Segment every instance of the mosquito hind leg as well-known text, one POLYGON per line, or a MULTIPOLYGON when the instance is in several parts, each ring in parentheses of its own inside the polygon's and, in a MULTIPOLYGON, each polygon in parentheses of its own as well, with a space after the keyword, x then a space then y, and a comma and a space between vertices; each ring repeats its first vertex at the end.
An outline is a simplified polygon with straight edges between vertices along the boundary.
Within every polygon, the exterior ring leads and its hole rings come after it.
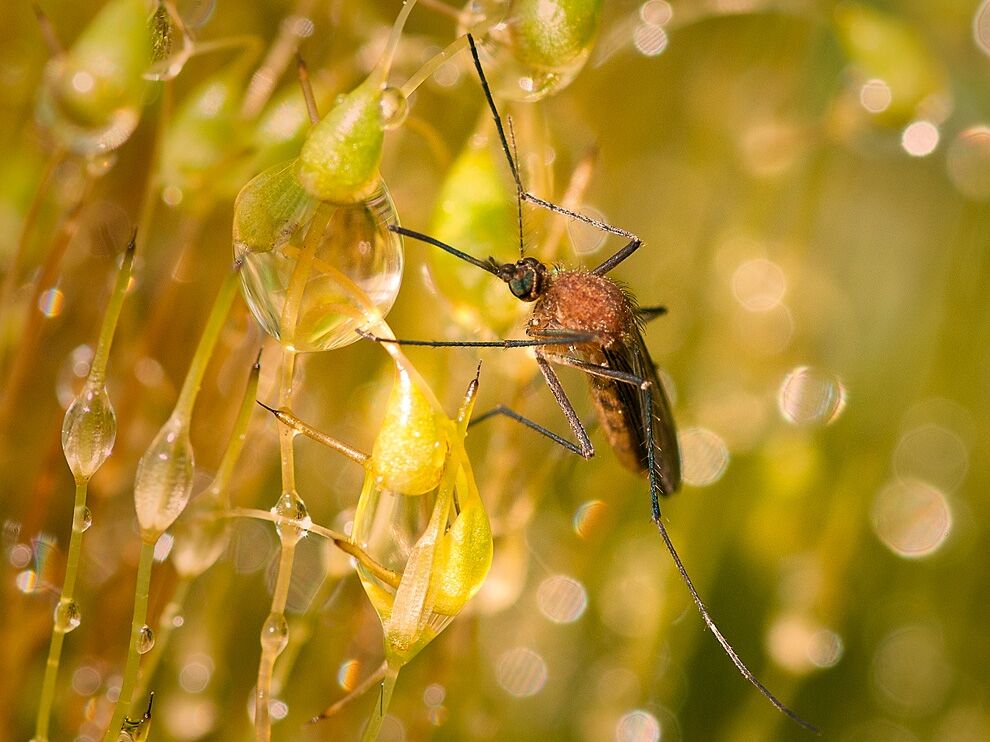
MULTIPOLYGON (((589 458, 580 446, 556 434, 532 420, 501 404, 479 415, 473 417, 468 428, 499 415, 507 417, 527 427, 573 453, 580 455, 585 458, 589 458)), ((594 452, 592 447, 591 453, 592 457, 594 452)))

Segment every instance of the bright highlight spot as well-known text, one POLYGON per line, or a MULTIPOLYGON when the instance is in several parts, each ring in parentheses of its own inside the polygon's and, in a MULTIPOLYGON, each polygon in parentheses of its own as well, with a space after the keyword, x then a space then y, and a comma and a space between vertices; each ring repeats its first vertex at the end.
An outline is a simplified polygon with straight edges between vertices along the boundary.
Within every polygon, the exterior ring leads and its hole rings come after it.
POLYGON ((982 125, 968 128, 959 134, 949 147, 947 158, 947 166, 950 178, 958 190, 965 196, 974 200, 990 200, 990 128, 982 125))
POLYGON ((540 611, 550 620, 556 623, 571 623, 579 619, 586 610, 588 603, 588 594, 582 583, 570 577, 563 575, 554 575, 543 580, 540 584, 537 591, 537 601, 540 611))
POLYGON ((623 715, 616 724, 615 737, 615 742, 658 742, 661 735, 661 729, 658 720, 651 714, 643 710, 636 709, 623 715))
POLYGON ((352 691, 357 685, 360 677, 361 663, 356 659, 350 659, 341 663, 337 673, 337 681, 339 686, 346 691, 352 691))
POLYGON ((775 262, 762 258, 758 258, 742 263, 733 274, 732 285, 734 296, 742 306, 751 311, 766 311, 779 305, 785 293, 787 284, 783 270, 775 262))
POLYGON ((840 636, 816 623, 802 613, 789 613, 777 618, 770 628, 767 637, 767 647, 775 662, 795 674, 804 674, 817 668, 830 667, 836 664, 842 657, 844 646, 840 636))
POLYGON ((871 79, 864 83, 860 91, 860 102, 864 109, 871 113, 879 113, 885 111, 890 105, 892 101, 892 93, 890 88, 884 80, 878 79, 871 79))
POLYGON ((574 532, 583 538, 588 538, 598 531, 605 519, 608 508, 607 504, 601 500, 588 500, 577 508, 572 520, 574 532))
POLYGON ((49 318, 53 318, 61 314, 65 301, 63 292, 56 288, 50 288, 41 293, 38 299, 38 308, 41 313, 49 318))
POLYGON ((672 6, 664 0, 647 0, 640 8, 639 13, 641 20, 648 25, 658 26, 662 26, 666 24, 671 20, 673 13, 672 6))
POLYGON ((659 55, 666 49, 668 42, 668 38, 666 33, 661 27, 647 24, 642 24, 637 27, 633 34, 633 42, 636 49, 645 56, 650 57, 654 57, 659 55))
POLYGON ((907 126, 903 131, 901 141, 903 149, 910 155, 917 157, 923 157, 932 153, 938 145, 940 136, 938 128, 932 123, 928 121, 915 121, 907 126))
POLYGON ((548 676, 548 670, 545 660, 537 652, 525 647, 517 647, 502 654, 497 663, 496 674, 498 683, 505 691, 514 696, 521 697, 533 696, 541 691, 547 680, 548 676))
POLYGON ((722 438, 710 430, 699 427, 691 427, 678 432, 678 442, 681 456, 682 478, 686 484, 699 487, 710 485, 719 480, 727 469, 729 458, 728 448, 722 438))
POLYGON ((902 480, 919 479, 930 483, 942 491, 949 493, 955 491, 965 478, 969 465, 969 455, 968 448, 959 435, 953 431, 941 425, 928 423, 909 430, 902 436, 895 450, 893 460, 895 473, 902 480))
POLYGON ((838 418, 846 405, 846 390, 838 378, 831 374, 806 366, 801 366, 794 369, 785 376, 778 393, 778 407, 785 420, 799 426, 808 425, 830 424, 838 418))
POLYGON ((953 515, 946 496, 936 488, 919 480, 907 480, 891 483, 877 494, 872 509, 872 525, 877 536, 896 555, 906 558, 921 558, 936 552, 949 536, 953 523, 953 515))

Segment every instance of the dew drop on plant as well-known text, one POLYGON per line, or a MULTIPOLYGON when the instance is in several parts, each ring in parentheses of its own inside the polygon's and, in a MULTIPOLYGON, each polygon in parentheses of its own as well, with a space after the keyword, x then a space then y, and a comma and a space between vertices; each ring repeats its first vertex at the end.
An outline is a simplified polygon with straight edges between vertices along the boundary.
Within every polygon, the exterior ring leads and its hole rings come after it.
POLYGON ((73 600, 69 600, 62 598, 56 605, 54 611, 54 617, 55 629, 64 633, 69 633, 80 625, 81 621, 81 613, 77 603, 73 600))
POLYGON ((62 446, 69 467, 77 481, 87 481, 104 462, 111 452, 114 445, 116 433, 116 419, 114 410, 104 385, 87 384, 69 407, 63 420, 62 433, 62 446))
POLYGON ((383 182, 368 200, 352 205, 334 205, 314 200, 305 193, 295 177, 296 160, 274 166, 257 176, 242 189, 235 203, 233 242, 235 259, 241 262, 240 276, 246 302, 262 328, 298 352, 317 352, 343 347, 360 339, 355 330, 370 328, 369 313, 377 312, 383 318, 392 307, 400 286, 403 264, 402 239, 387 228, 398 223, 393 202, 383 182), (294 282, 302 287, 293 328, 283 327, 287 296, 294 282), (365 295, 372 305, 365 306, 365 295))
POLYGON ((155 636, 153 631, 149 625, 145 624, 140 629, 137 639, 136 647, 138 654, 145 654, 153 649, 155 642, 155 636))
MULTIPOLYGON (((293 521, 297 521, 301 523, 303 529, 308 529, 312 522, 305 504, 299 496, 288 493, 282 493, 277 502, 270 511, 278 517, 293 521)), ((297 526, 276 522, 275 526, 280 538, 284 539, 293 534, 298 538, 306 535, 307 531, 302 530, 297 526)))
POLYGON ((73 529, 79 533, 84 533, 93 525, 92 512, 88 506, 83 505, 75 508, 73 520, 73 529))
POLYGON ((380 106, 383 122, 383 126, 386 130, 395 129, 403 124, 408 114, 408 100, 397 87, 386 87, 382 92, 382 96, 380 106))
POLYGON ((140 460, 135 477, 134 498, 138 519, 144 538, 156 537, 170 527, 188 503, 193 483, 194 459, 187 423, 177 416, 173 416, 166 422, 140 460))
POLYGON ((283 614, 279 614, 271 613, 267 618, 262 628, 261 637, 261 644, 264 650, 277 655, 281 653, 287 645, 289 631, 287 622, 283 614))

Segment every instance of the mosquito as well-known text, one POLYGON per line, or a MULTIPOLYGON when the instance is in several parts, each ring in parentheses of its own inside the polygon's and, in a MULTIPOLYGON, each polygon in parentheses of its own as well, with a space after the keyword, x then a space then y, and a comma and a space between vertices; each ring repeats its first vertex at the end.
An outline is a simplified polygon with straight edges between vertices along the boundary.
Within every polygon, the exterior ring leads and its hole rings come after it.
POLYGON ((519 205, 524 201, 628 240, 624 246, 590 271, 549 268, 533 256, 525 256, 521 238, 519 261, 501 264, 496 259, 480 260, 430 236, 395 225, 389 228, 402 235, 432 245, 505 281, 514 297, 534 305, 526 330, 528 338, 491 341, 435 341, 381 338, 365 332, 359 334, 375 341, 427 347, 532 347, 538 367, 578 442, 572 442, 502 405, 476 418, 475 423, 499 413, 513 419, 586 459, 596 454, 586 429, 569 399, 551 364, 574 368, 589 376, 592 398, 606 438, 622 465, 649 478, 652 518, 702 618, 740 673, 781 712, 808 731, 821 732, 783 704, 746 666, 714 622, 693 583, 661 519, 660 498, 675 493, 681 485, 680 462, 675 425, 667 397, 641 333, 643 323, 666 313, 665 307, 639 307, 634 298, 606 275, 639 249, 643 242, 635 234, 537 197, 525 189, 471 34, 467 35, 475 67, 515 184, 519 205))

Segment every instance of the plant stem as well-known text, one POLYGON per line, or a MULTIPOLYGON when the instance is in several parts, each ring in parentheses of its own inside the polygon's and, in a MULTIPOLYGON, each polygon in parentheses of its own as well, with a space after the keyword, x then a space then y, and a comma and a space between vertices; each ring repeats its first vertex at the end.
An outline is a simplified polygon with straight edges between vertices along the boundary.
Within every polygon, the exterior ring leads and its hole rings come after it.
MULTIPOLYGON (((48 739, 49 723, 65 634, 65 628, 56 620, 52 634, 39 707, 37 712, 35 738, 39 742, 48 739)), ((88 480, 76 483, 73 521, 68 550, 66 572, 59 604, 68 604, 74 602, 74 592, 81 550, 82 538, 85 527, 84 523, 88 484, 88 480)))
POLYGON ((390 662, 387 667, 382 683, 380 695, 362 738, 362 742, 372 742, 376 740, 391 701, 400 667, 390 662))
POLYGON ((148 655, 143 672, 134 693, 134 697, 139 701, 145 697, 149 686, 155 675, 167 648, 173 631, 175 627, 173 620, 181 614, 193 579, 182 575, 177 582, 171 599, 163 610, 159 619, 155 645, 148 655))
POLYGON ((140 658, 138 647, 143 627, 146 623, 151 572, 154 552, 154 543, 142 541, 135 592, 135 596, 128 655, 121 687, 110 724, 104 737, 104 742, 116 742, 119 734, 124 717, 132 702, 133 690, 136 683, 140 658))

